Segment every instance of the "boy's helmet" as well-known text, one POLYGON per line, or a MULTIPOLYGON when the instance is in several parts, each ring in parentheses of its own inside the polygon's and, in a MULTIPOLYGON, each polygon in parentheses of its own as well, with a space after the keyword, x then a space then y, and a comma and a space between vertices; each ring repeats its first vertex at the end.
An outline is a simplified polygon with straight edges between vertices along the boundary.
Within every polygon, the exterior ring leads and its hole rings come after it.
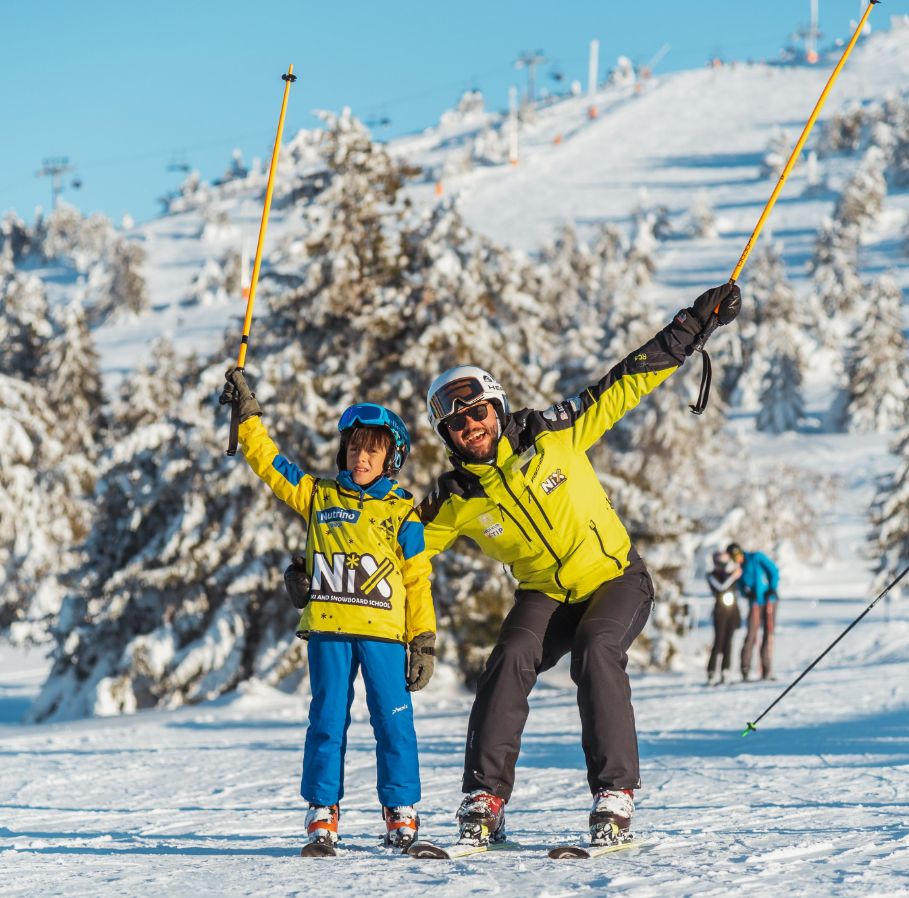
POLYGON ((503 389, 491 374, 477 366, 458 366, 442 373, 432 382, 427 395, 428 420, 433 429, 450 448, 449 438, 442 423, 444 418, 460 409, 485 401, 491 402, 496 411, 501 424, 509 411, 508 399, 503 389))
POLYGON ((346 469, 346 455, 347 445, 354 430, 357 426, 382 428, 391 436, 393 449, 385 465, 385 474, 397 474, 403 466, 410 452, 411 444, 409 433, 405 424, 397 414, 381 406, 371 403, 359 403, 348 408, 344 411, 338 423, 338 429, 341 435, 337 462, 339 470, 346 469))

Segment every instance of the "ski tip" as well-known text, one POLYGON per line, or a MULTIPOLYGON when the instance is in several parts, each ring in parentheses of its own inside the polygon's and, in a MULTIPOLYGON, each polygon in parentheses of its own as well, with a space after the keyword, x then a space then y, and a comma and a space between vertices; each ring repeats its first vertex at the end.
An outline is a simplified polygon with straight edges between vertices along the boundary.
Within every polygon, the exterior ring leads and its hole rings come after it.
POLYGON ((443 859, 450 860, 451 858, 448 852, 439 846, 427 841, 414 841, 402 852, 411 857, 423 859, 443 859))
POLYGON ((756 732, 756 727, 754 723, 748 721, 746 728, 742 733, 742 737, 747 736, 751 732, 756 732))
POLYGON ((590 852, 581 846, 573 845, 564 845, 551 849, 548 853, 548 857, 555 860, 564 859, 577 859, 590 858, 590 852))

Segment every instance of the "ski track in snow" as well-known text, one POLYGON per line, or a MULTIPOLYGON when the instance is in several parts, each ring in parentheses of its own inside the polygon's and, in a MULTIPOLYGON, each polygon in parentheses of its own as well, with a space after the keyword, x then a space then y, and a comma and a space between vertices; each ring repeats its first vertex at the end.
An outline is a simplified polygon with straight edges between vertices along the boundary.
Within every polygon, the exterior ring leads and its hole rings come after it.
MULTIPOLYGON (((399 894, 557 896, 616 892, 633 897, 724 896, 747 888, 749 896, 903 895, 909 893, 909 739, 909 657, 878 659, 874 652, 892 627, 903 647, 909 609, 896 605, 887 624, 878 608, 744 740, 740 731, 866 606, 866 598, 825 600, 824 576, 817 576, 814 595, 804 582, 785 603, 777 649, 779 682, 702 686, 703 648, 709 640, 707 617, 687 638, 693 667, 676 673, 632 674, 644 777, 635 825, 643 844, 635 851, 588 861, 552 862, 544 854, 553 844, 579 840, 589 810, 574 693, 564 665, 542 677, 533 697, 516 788, 509 810, 509 833, 519 849, 451 862, 421 862, 387 853, 377 845, 382 823, 374 790, 374 744, 362 695, 358 694, 350 734, 342 817, 343 853, 339 860, 299 859, 304 809, 297 793, 306 699, 255 685, 211 704, 124 718, 38 726, 0 725, 0 854, 4 871, 0 895, 149 895, 289 895, 317 887, 321 893, 354 895, 377 890, 399 894)), ((452 837, 470 697, 442 681, 416 699, 424 791, 423 834, 443 841, 452 837)), ((16 654, 0 665, 0 709, 21 700, 23 671, 16 654)), ((40 676, 33 663, 31 685, 35 689, 40 676)))

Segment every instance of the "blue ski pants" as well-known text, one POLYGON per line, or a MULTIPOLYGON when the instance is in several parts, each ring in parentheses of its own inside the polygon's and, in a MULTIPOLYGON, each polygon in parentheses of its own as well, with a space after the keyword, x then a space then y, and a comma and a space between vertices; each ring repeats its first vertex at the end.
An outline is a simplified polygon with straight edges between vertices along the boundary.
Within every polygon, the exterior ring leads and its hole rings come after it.
POLYGON ((329 805, 337 804, 344 795, 344 761, 357 670, 362 670, 370 719, 376 740, 377 790, 380 802, 387 807, 413 805, 421 798, 417 746, 410 693, 406 690, 406 648, 401 644, 363 638, 312 633, 308 641, 309 676, 312 696, 309 711, 309 725, 305 739, 301 796, 312 804, 329 805))

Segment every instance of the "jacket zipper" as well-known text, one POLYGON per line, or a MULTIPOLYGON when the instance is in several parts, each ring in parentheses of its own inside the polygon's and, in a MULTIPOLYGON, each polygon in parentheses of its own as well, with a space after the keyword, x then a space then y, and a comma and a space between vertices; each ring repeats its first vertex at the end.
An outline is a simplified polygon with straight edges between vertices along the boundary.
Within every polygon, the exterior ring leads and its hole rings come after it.
POLYGON ((533 518, 514 493, 510 487, 502 469, 498 465, 494 465, 495 469, 499 475, 506 490, 516 505, 525 515, 545 547, 557 564, 557 569, 555 573, 554 578, 557 584, 566 594, 565 603, 570 601, 571 590, 566 590, 559 576, 559 571, 562 565, 561 559, 547 540, 533 518))
POLYGON ((554 529, 550 520, 546 514, 539 501, 528 486, 527 492, 537 507, 550 530, 554 530, 554 529))
POLYGON ((508 511, 500 502, 498 506, 504 515, 508 517, 515 525, 528 543, 532 544, 532 540, 515 516, 508 511))
POLYGON ((617 570, 621 571, 621 565, 617 558, 606 551, 603 541, 595 522, 591 520, 589 523, 590 528, 595 535, 603 555, 611 560, 616 565, 617 570))

